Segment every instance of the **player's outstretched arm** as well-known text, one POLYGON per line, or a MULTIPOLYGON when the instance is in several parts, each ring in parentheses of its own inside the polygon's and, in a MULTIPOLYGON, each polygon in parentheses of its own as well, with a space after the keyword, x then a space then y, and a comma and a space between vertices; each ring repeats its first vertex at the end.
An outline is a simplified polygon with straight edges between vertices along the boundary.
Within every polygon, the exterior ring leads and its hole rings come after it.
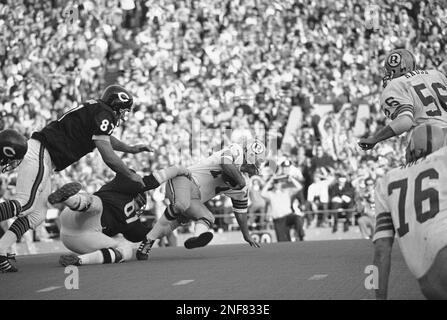
POLYGON ((378 287, 375 291, 376 299, 383 300, 387 299, 389 277, 391 265, 391 257, 392 247, 394 239, 391 237, 377 239, 374 243, 375 249, 374 260, 373 264, 378 268, 379 276, 378 287))
POLYGON ((360 139, 359 146, 364 150, 368 150, 373 148, 376 144, 380 142, 388 139, 395 136, 398 136, 405 132, 409 131, 412 127, 414 122, 412 117, 406 114, 400 116, 395 119, 389 124, 372 136, 367 138, 360 139))
POLYGON ((133 181, 140 183, 142 185, 144 185, 143 181, 141 177, 130 170, 124 163, 115 153, 113 149, 110 141, 105 138, 100 140, 94 140, 96 146, 101 155, 102 158, 106 165, 116 173, 121 174, 126 177, 133 181))
POLYGON ((237 199, 231 198, 232 200, 233 206, 233 210, 238 224, 243 235, 244 240, 249 243, 251 247, 259 248, 260 246, 258 242, 257 242, 250 236, 248 228, 247 219, 248 198, 241 199, 237 199))
POLYGON ((128 153, 137 154, 135 153, 146 152, 153 152, 153 150, 150 146, 142 144, 134 145, 132 146, 125 143, 113 136, 110 136, 110 140, 113 150, 128 153))
POLYGON ((257 242, 250 236, 248 228, 247 219, 247 213, 236 213, 235 211, 235 216, 238 224, 243 235, 244 240, 248 243, 249 243, 251 247, 259 248, 260 246, 261 245, 257 242))

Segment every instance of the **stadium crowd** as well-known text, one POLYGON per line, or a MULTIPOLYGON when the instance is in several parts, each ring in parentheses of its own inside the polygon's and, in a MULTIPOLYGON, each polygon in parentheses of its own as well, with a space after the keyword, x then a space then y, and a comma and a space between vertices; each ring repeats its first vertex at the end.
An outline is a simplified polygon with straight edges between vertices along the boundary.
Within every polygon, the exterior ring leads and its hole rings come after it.
MULTIPOLYGON (((222 145, 249 136, 265 135, 269 141, 275 139, 279 150, 276 159, 279 169, 274 173, 266 167, 263 176, 254 178, 253 190, 262 189, 270 176, 275 174, 278 181, 290 176, 299 182, 297 213, 310 210, 352 207, 358 216, 366 215, 364 208, 372 202, 365 180, 373 180, 390 167, 401 164, 405 140, 393 139, 368 152, 362 152, 357 146, 358 133, 353 132, 356 121, 364 122, 364 136, 384 125, 386 120, 379 109, 378 96, 381 86, 381 65, 385 53, 396 47, 406 47, 414 52, 421 68, 438 68, 447 72, 447 4, 443 1, 344 0, 340 1, 293 0, 287 1, 255 0, 155 0, 75 1, 1 0, 0 5, 0 128, 15 128, 28 136, 82 101, 96 98, 107 83, 119 82, 135 95, 134 113, 113 133, 125 141, 149 143, 156 151, 152 154, 124 156, 130 167, 141 172, 176 164, 187 165, 222 145), (287 121, 298 121, 299 127, 287 143, 283 143, 287 121), (333 104, 333 111, 324 115, 317 112, 320 104, 333 104), (360 104, 369 105, 368 117, 362 118, 357 111, 360 104), (302 119, 289 119, 292 108, 299 108, 302 119), (307 193, 314 183, 324 193, 307 193), (345 183, 353 190, 346 191, 345 183)), ((71 180, 81 181, 89 192, 96 190, 112 174, 99 159, 98 154, 92 154, 58 175, 56 185, 71 180)), ((14 194, 14 173, 1 176, 10 186, 5 198, 14 194)), ((156 191, 150 207, 159 207, 164 200, 156 191)), ((227 201, 210 204, 221 213, 227 201)), ((317 225, 326 225, 327 217, 321 214, 316 221, 317 225)))

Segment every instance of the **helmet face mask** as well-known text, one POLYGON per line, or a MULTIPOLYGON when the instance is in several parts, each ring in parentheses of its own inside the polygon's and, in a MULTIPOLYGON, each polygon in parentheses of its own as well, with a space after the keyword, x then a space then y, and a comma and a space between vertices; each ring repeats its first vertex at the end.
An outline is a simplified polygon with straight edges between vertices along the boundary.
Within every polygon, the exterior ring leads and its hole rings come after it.
POLYGON ((386 87, 389 82, 393 79, 393 71, 390 70, 390 71, 385 68, 383 68, 383 72, 382 72, 384 75, 382 79, 383 87, 384 88, 386 87))
POLYGON ((121 122, 125 122, 127 118, 127 114, 132 111, 130 110, 132 109, 122 109, 117 112, 118 120, 117 126, 119 126, 121 122))
POLYGON ((267 150, 265 144, 256 138, 255 140, 247 142, 247 143, 244 149, 244 160, 241 166, 241 171, 246 172, 250 175, 259 175, 261 165, 266 161, 267 150))
POLYGON ((23 159, 6 159, 2 161, 1 160, 0 165, 2 168, 1 172, 4 173, 11 171, 15 169, 21 164, 22 160, 23 159))

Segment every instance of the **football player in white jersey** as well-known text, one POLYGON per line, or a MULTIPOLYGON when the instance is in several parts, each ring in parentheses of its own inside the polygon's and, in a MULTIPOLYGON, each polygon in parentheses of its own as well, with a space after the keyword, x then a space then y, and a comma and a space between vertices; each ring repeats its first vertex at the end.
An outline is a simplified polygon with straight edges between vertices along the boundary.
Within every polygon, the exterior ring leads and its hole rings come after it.
POLYGON ((204 203, 219 194, 223 194, 231 198, 235 216, 245 240, 253 247, 259 247, 259 245, 249 234, 247 223, 248 191, 245 179, 241 172, 246 172, 250 174, 258 173, 258 167, 266 158, 266 146, 258 140, 243 141, 242 145, 234 144, 187 168, 191 173, 191 180, 183 177, 177 177, 168 181, 166 189, 166 197, 171 201, 163 215, 148 234, 147 239, 141 243, 136 254, 138 260, 147 260, 153 243, 184 222, 191 220, 195 220, 195 232, 194 236, 186 240, 184 245, 187 249, 191 249, 205 246, 212 240, 213 234, 210 230, 214 222, 213 214, 205 207, 204 203))
POLYGON ((364 151, 372 148, 379 142, 412 130, 415 127, 423 123, 433 124, 442 128, 447 128, 447 80, 444 74, 436 70, 421 70, 417 69, 415 58, 411 52, 405 49, 398 49, 391 52, 385 59, 385 66, 386 74, 383 80, 384 89, 381 96, 380 101, 381 108, 385 114, 391 121, 386 127, 376 133, 372 136, 360 140, 359 145, 364 151))
POLYGON ((376 299, 386 299, 391 261, 391 251, 395 235, 397 236, 404 258, 410 270, 417 279, 424 296, 430 299, 447 299, 447 183, 447 149, 442 128, 428 124, 424 124, 415 128, 407 152, 407 164, 391 170, 377 182, 375 195, 376 217, 376 227, 373 241, 375 246, 374 264, 379 270, 379 286, 376 290, 376 299))

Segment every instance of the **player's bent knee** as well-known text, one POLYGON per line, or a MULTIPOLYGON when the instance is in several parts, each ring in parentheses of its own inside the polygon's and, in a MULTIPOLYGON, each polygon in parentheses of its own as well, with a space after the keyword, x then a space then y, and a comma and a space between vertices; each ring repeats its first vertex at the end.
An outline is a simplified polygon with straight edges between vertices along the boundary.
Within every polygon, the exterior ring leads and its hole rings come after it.
POLYGON ((165 211, 163 217, 164 215, 167 219, 168 220, 174 220, 181 216, 185 213, 189 206, 187 206, 187 204, 180 202, 179 202, 172 204, 168 205, 168 206, 165 211))
POLYGON ((185 211, 189 208, 189 204, 185 202, 179 201, 171 205, 171 207, 176 215, 180 215, 185 213, 185 211))

